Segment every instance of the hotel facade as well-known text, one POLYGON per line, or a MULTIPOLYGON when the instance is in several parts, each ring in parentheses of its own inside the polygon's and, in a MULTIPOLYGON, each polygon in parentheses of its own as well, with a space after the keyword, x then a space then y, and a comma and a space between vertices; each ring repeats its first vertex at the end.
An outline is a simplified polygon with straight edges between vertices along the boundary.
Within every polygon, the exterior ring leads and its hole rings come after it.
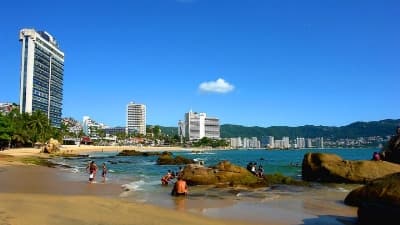
POLYGON ((215 139, 220 139, 220 129, 219 118, 207 117, 206 113, 200 113, 189 111, 191 112, 186 113, 184 122, 180 121, 178 125, 180 129, 179 135, 183 136, 187 139, 191 141, 200 139, 204 137, 215 139))
POLYGON ((130 102, 127 106, 127 120, 126 118, 127 123, 126 127, 127 132, 129 131, 133 131, 143 135, 146 135, 146 106, 142 104, 137 104, 133 102, 130 102))
POLYGON ((38 110, 43 111, 48 117, 53 126, 60 127, 61 123, 62 110, 63 92, 64 58, 64 54, 60 49, 54 37, 44 31, 36 31, 33 29, 22 29, 19 34, 19 40, 22 44, 21 59, 20 84, 20 113, 31 113, 38 110))

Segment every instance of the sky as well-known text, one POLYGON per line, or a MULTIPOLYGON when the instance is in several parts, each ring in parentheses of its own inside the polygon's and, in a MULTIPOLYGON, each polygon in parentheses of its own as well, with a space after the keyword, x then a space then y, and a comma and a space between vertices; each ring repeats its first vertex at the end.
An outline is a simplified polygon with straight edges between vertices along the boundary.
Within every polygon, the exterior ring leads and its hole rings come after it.
POLYGON ((72 117, 80 121, 86 116, 110 126, 124 126, 126 122, 126 107, 129 102, 145 104, 147 108, 147 125, 176 126, 187 111, 206 112, 207 116, 220 118, 220 124, 234 124, 248 126, 292 126, 311 125, 342 126, 357 121, 370 121, 400 118, 399 92, 400 72, 400 1, 332 0, 139 0, 31 1, 2 1, 0 12, 0 102, 19 102, 19 91, 21 52, 21 44, 18 39, 20 29, 27 28, 47 31, 57 39, 61 50, 65 53, 63 98, 63 117, 72 117))

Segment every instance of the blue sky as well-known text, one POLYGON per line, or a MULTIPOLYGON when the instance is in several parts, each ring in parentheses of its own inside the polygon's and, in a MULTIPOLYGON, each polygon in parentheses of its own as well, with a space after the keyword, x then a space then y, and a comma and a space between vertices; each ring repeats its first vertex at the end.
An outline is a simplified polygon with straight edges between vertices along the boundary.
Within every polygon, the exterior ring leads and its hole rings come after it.
POLYGON ((228 123, 249 126, 265 126, 281 125, 296 126, 309 124, 314 125, 340 126, 356 121, 369 121, 400 117, 399 95, 400 69, 400 1, 379 1, 319 0, 311 1, 289 0, 145 0, 127 1, 123 0, 103 1, 23 1, 3 1, 0 10, 0 102, 19 102, 19 73, 21 44, 17 41, 20 28, 33 28, 47 31, 57 39, 61 49, 65 52, 63 117, 71 116, 79 120, 85 115, 111 126, 124 125, 126 105, 131 101, 147 105, 147 123, 168 126, 175 126, 189 109, 220 118, 222 124, 228 123))

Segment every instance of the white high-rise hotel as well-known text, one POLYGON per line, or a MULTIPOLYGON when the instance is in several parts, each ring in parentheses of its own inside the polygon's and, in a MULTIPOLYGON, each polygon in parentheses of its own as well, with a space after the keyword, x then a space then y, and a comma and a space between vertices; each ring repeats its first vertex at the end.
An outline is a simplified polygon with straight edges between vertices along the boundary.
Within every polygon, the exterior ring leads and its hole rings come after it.
POLYGON ((204 137, 219 139, 220 137, 220 130, 219 119, 215 118, 207 117, 205 113, 199 113, 191 111, 185 114, 185 120, 183 124, 180 120, 178 125, 180 129, 180 135, 184 136, 190 140, 198 140, 204 137))
POLYGON ((146 135, 146 106, 142 104, 135 104, 134 102, 130 102, 127 106, 127 133, 132 132, 130 131, 136 132, 140 134, 146 135))
POLYGON ((19 41, 22 42, 20 81, 20 112, 31 113, 37 110, 44 111, 50 120, 52 125, 59 127, 61 123, 63 92, 64 57, 64 53, 60 50, 55 38, 45 31, 39 31, 37 32, 33 29, 22 29, 19 34, 19 41))

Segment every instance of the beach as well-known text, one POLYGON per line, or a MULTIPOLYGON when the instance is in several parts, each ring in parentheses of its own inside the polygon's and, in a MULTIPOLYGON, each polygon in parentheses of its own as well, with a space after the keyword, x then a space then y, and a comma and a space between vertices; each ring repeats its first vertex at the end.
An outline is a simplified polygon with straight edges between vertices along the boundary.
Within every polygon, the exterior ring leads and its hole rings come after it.
POLYGON ((122 190, 118 184, 90 184, 85 181, 77 181, 68 177, 64 172, 53 168, 33 165, 27 165, 20 162, 18 158, 28 156, 41 156, 37 149, 18 149, 0 152, 0 178, 1 182, 0 189, 0 224, 7 224, 120 224, 207 224, 211 225, 228 224, 241 224, 234 221, 213 219, 198 215, 144 204, 129 202, 118 197, 122 190))
MULTIPOLYGON (((220 192, 205 198, 196 199, 196 193, 192 193, 193 197, 184 200, 170 198, 166 193, 161 199, 168 202, 152 202, 142 203, 134 201, 135 195, 128 198, 121 197, 124 192, 120 184, 111 182, 91 184, 87 182, 86 177, 81 179, 57 168, 50 168, 42 166, 28 165, 20 162, 19 158, 35 156, 48 157, 37 149, 16 149, 0 152, 0 179, 2 183, 0 190, 0 199, 2 203, 0 209, 0 220, 2 224, 248 224, 276 224, 280 225, 299 224, 355 224, 356 216, 356 208, 344 206, 341 202, 347 192, 335 191, 330 192, 314 190, 310 191, 298 191, 302 194, 288 196, 284 194, 274 195, 264 199, 262 203, 258 201, 241 201, 225 199, 221 201, 220 192)), ((119 151, 129 148, 124 146, 119 149, 99 147, 76 146, 69 149, 63 147, 62 151, 79 154, 102 151, 119 151)), ((140 151, 163 151, 167 149, 147 148, 140 151)), ((247 196, 238 196, 237 199, 252 199, 253 192, 247 196)))

